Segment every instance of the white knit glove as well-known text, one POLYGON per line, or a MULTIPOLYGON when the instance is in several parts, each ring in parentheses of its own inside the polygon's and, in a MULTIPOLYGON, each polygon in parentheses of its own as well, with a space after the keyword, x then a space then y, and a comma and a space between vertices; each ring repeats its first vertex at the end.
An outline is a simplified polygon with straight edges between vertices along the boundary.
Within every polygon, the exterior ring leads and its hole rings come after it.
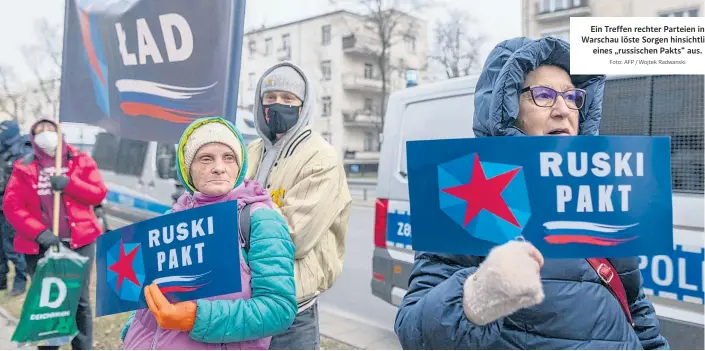
POLYGON ((492 249, 487 257, 474 274, 470 275, 464 284, 463 306, 465 314, 469 321, 476 325, 486 325, 511 314, 523 308, 533 306, 542 302, 544 297, 540 273, 540 269, 543 264, 543 257, 535 247, 527 242, 511 241, 492 249))

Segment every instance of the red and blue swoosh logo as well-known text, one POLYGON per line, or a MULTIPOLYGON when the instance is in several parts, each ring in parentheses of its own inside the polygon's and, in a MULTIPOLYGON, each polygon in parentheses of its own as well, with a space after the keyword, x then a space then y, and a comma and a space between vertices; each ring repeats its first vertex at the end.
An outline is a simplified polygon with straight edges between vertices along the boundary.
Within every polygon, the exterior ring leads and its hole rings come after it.
POLYGON ((197 118, 217 115, 217 111, 208 109, 214 105, 215 99, 214 88, 217 82, 201 87, 193 87, 175 86, 152 81, 131 79, 121 79, 114 82, 119 93, 120 107, 125 116, 145 116, 177 123, 190 123, 197 118))
MULTIPOLYGON (((117 79, 115 85, 119 94, 119 107, 124 115, 134 117, 141 116, 157 119, 174 123, 187 124, 198 118, 218 115, 218 100, 215 89, 218 82, 210 82, 201 86, 183 86, 166 84, 162 82, 136 79, 117 79)), ((90 73, 97 105, 107 118, 111 118, 109 71, 96 19, 89 14, 92 4, 86 3, 78 9, 78 16, 85 61, 90 73)))
POLYGON ((153 283, 157 284, 161 292, 165 294, 175 292, 190 292, 195 291, 211 282, 204 282, 204 279, 211 271, 198 275, 179 275, 163 277, 155 279, 153 283))
POLYGON ((628 232, 628 229, 638 226, 638 223, 622 226, 612 225, 581 221, 552 221, 544 223, 545 235, 544 240, 551 244, 588 244, 600 246, 615 246, 638 238, 638 236, 628 232))

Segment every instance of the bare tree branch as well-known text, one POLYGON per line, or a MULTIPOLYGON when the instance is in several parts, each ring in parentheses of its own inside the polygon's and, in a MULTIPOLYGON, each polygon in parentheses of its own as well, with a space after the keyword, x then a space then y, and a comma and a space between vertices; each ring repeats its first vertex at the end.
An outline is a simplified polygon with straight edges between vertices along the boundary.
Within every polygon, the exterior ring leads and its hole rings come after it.
POLYGON ((13 71, 10 67, 0 66, 0 111, 6 114, 19 124, 22 124, 23 120, 22 115, 25 105, 25 95, 12 88, 18 85, 13 71))
POLYGON ((57 70, 61 71, 62 61, 62 27, 57 24, 51 24, 46 18, 42 18, 35 24, 41 40, 41 46, 46 54, 51 64, 53 64, 57 70))
POLYGON ((43 18, 37 21, 35 25, 36 37, 37 37, 36 44, 25 46, 22 49, 27 65, 36 80, 30 84, 34 86, 27 93, 32 97, 30 102, 34 105, 30 109, 35 118, 41 118, 50 117, 54 119, 58 118, 59 93, 60 85, 62 49, 62 30, 61 26, 50 23, 47 19, 43 18))
POLYGON ((484 35, 471 29, 471 24, 475 22, 470 16, 465 13, 450 10, 448 20, 444 21, 437 21, 434 29, 435 51, 428 57, 440 66, 445 71, 447 78, 454 78, 469 75, 479 62, 479 49, 486 39, 484 35))
POLYGON ((343 3, 348 3, 363 12, 365 27, 370 29, 352 31, 356 41, 358 34, 368 30, 378 43, 377 49, 369 50, 370 54, 374 56, 382 85, 380 98, 380 118, 377 124, 377 134, 381 137, 384 126, 384 122, 387 106, 387 101, 391 91, 391 79, 395 71, 402 74, 407 68, 403 62, 392 62, 391 56, 392 48, 405 41, 413 45, 416 38, 426 33, 420 33, 412 16, 403 10, 421 12, 437 5, 440 0, 329 0, 330 4, 343 3))

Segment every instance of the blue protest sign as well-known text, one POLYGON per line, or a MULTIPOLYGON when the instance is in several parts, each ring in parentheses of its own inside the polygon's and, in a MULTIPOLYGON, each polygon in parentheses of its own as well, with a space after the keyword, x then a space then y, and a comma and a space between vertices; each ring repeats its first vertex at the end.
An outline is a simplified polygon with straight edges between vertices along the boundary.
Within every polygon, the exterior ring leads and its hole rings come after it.
POLYGON ((238 90, 244 20, 245 0, 210 0, 207 7, 191 0, 132 0, 114 1, 92 0, 67 0, 66 5, 60 106, 60 120, 66 122, 80 122, 99 126, 114 134, 136 139, 176 143, 187 124, 200 117, 221 116, 234 122, 238 90))
POLYGON ((97 279, 96 296, 96 316, 101 316, 147 308, 143 293, 144 286, 155 282, 170 302, 176 302, 216 296, 242 291, 239 264, 240 253, 238 236, 237 201, 229 201, 157 217, 106 233, 98 238, 96 258, 97 279))
POLYGON ((642 255, 671 254, 673 245, 670 151, 670 137, 615 137, 609 136, 531 137, 526 136, 443 140, 411 141, 407 143, 407 158, 413 246, 414 250, 485 256, 492 247, 520 237, 530 241, 548 258, 624 257, 642 255))

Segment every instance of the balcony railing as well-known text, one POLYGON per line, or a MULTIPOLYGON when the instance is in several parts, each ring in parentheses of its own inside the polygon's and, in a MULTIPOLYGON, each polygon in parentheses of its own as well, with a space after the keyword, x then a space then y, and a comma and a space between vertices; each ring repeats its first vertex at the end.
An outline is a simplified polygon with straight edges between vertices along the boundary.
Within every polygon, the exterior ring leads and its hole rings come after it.
POLYGON ((369 160, 379 160, 380 155, 380 151, 369 151, 349 150, 345 150, 344 159, 347 160, 354 160, 358 161, 369 160))
POLYGON ((381 123, 381 118, 378 111, 376 111, 373 109, 346 109, 342 112, 344 125, 347 127, 378 127, 381 123))
POLYGON ((348 90, 369 91, 382 91, 382 81, 381 77, 375 76, 368 76, 350 73, 343 75, 343 87, 348 90))
POLYGON ((588 0, 552 0, 547 4, 543 1, 538 1, 536 4, 536 21, 546 21, 572 17, 589 16, 591 13, 590 5, 588 0), (546 5, 550 5, 547 7, 543 7, 546 5))
POLYGON ((379 40, 369 36, 357 35, 349 35, 342 38, 342 48, 345 53, 352 54, 372 55, 376 55, 381 50, 381 46, 379 40))

